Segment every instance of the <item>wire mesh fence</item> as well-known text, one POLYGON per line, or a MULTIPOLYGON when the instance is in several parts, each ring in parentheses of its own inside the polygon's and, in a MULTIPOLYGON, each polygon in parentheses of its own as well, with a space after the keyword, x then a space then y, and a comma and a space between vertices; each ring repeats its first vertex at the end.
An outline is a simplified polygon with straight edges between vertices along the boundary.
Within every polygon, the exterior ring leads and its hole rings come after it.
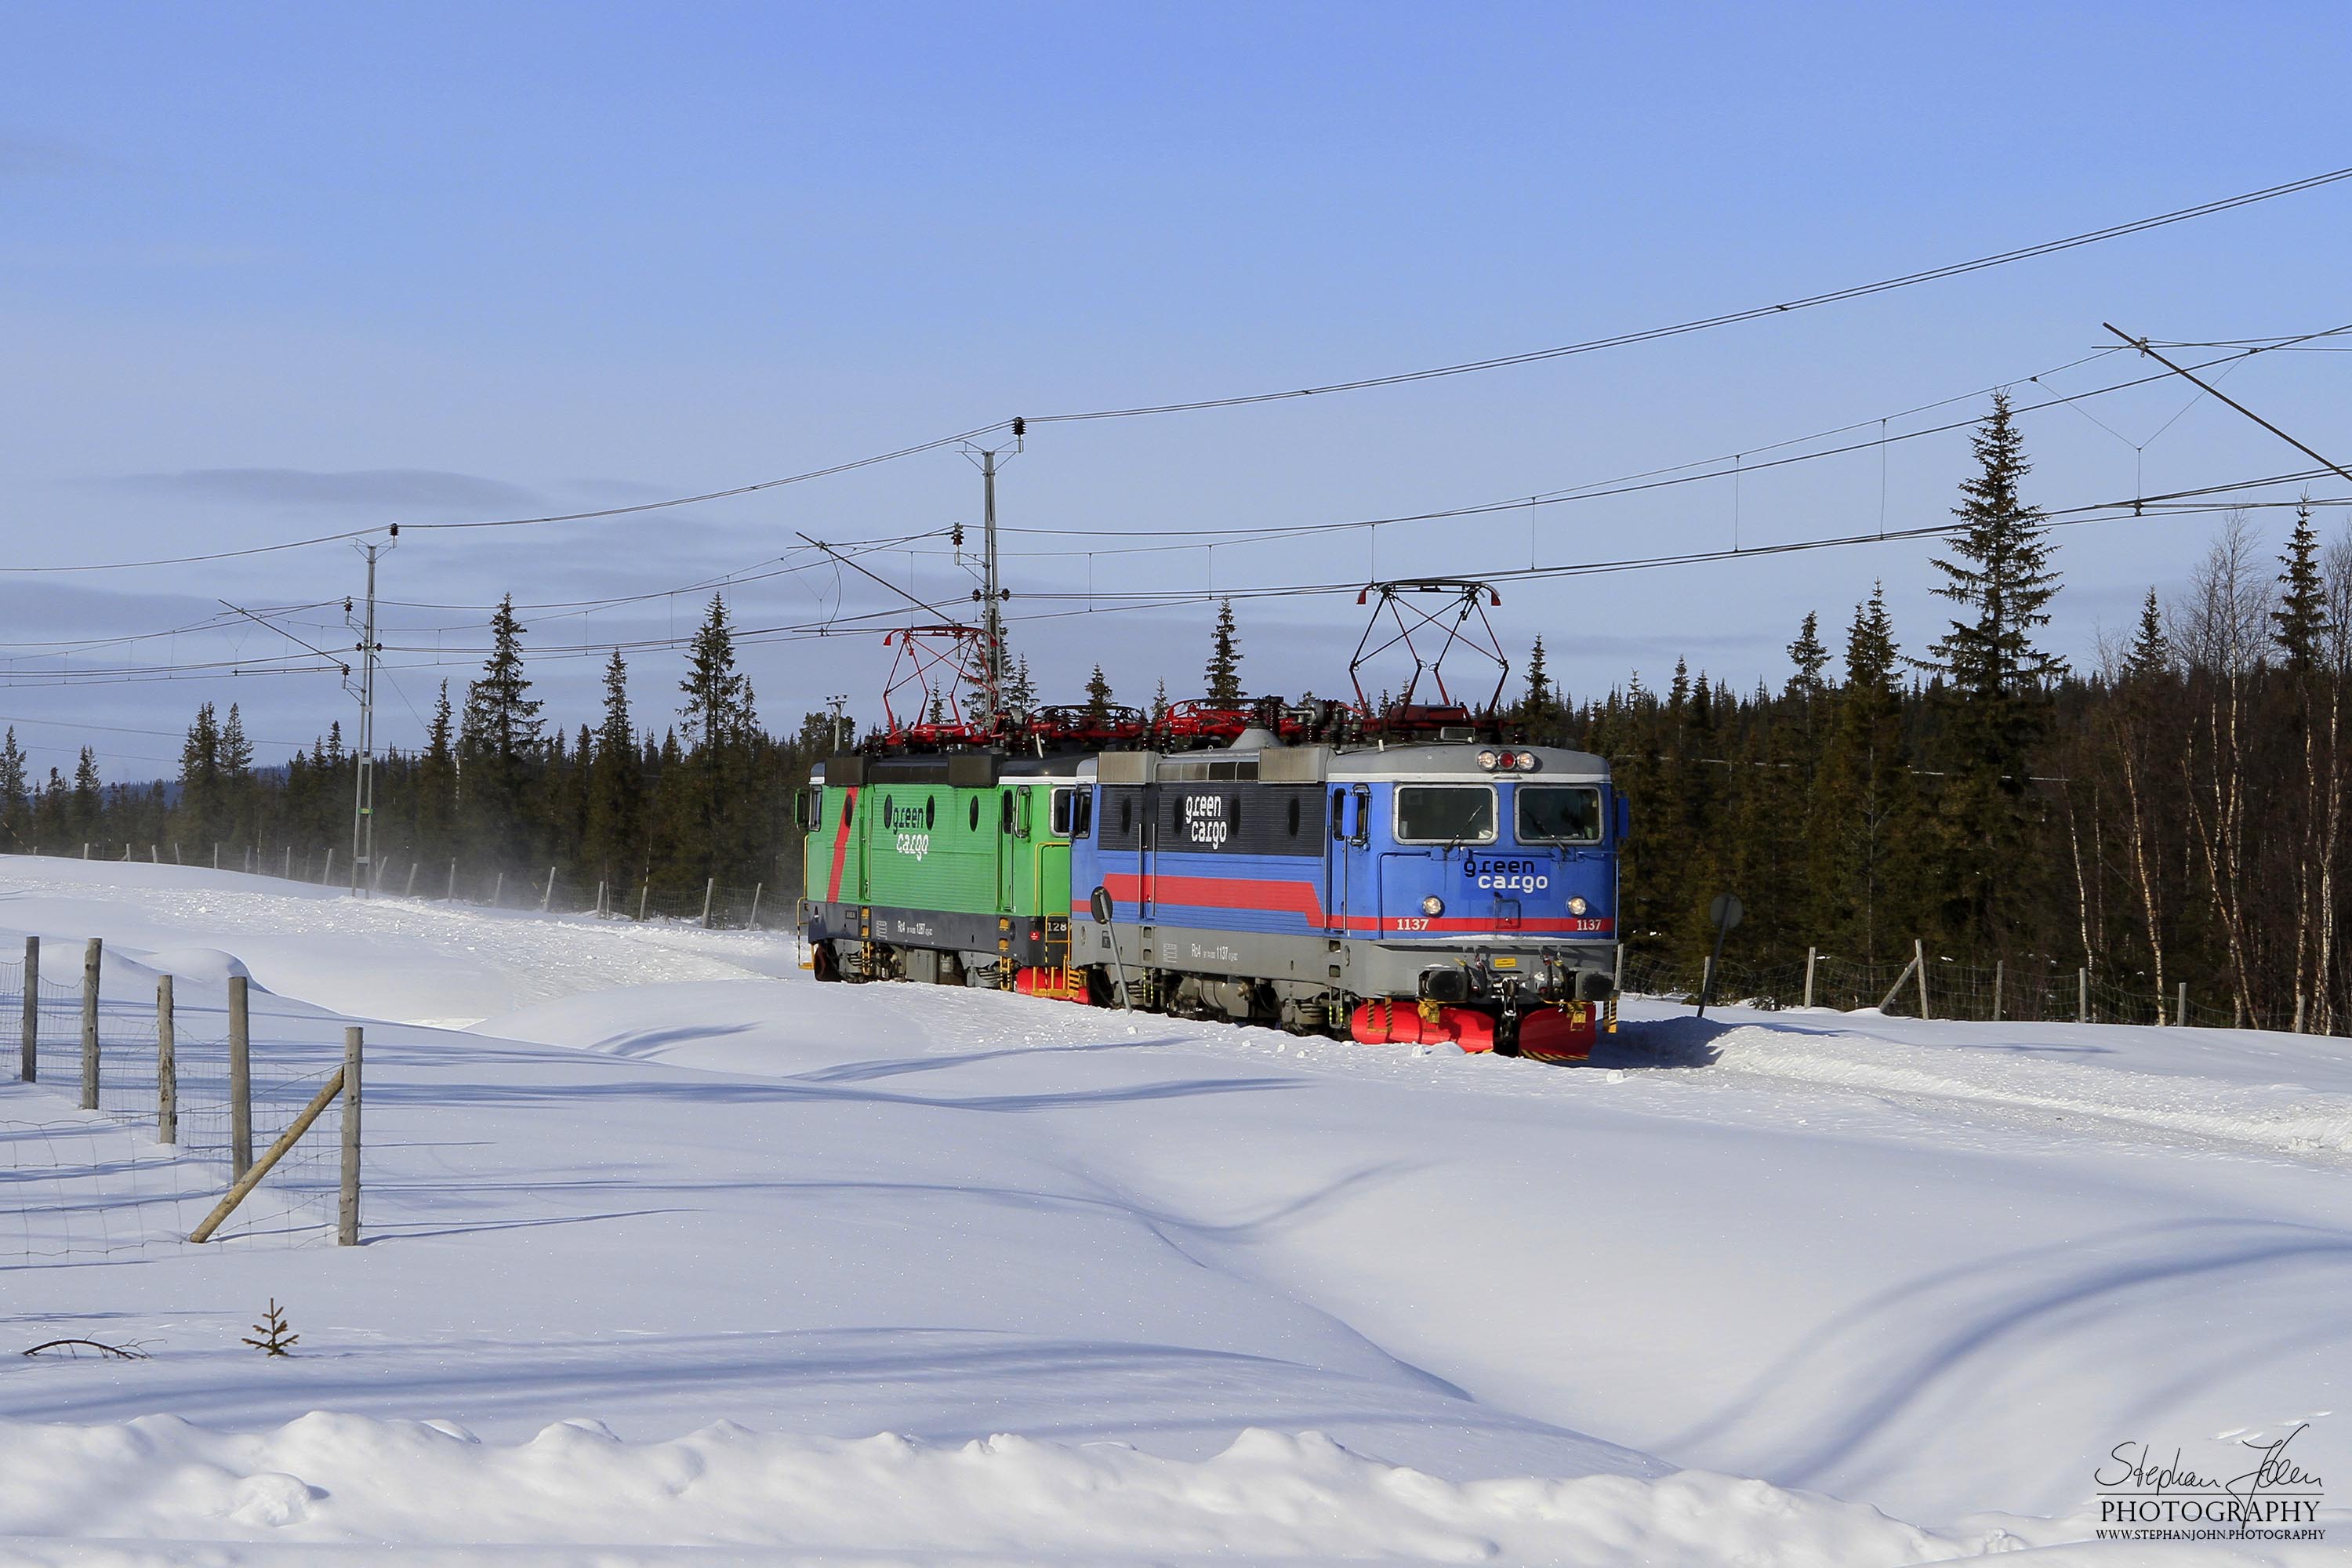
MULTIPOLYGON (((450 858, 425 859, 396 851, 381 856, 368 869, 367 887, 372 896, 408 898, 511 910, 620 920, 679 921, 723 930, 782 931, 792 929, 796 890, 779 883, 730 884, 712 879, 692 885, 594 876, 555 867, 521 870, 484 868, 450 858)), ((349 889, 354 886, 350 855, 340 848, 279 846, 92 843, 47 851, 70 858, 197 866, 311 886, 349 889)))
MULTIPOLYGON (((103 964, 98 992, 42 973, 35 989, 32 1039, 0 1081, 0 1179, 15 1223, 0 1222, 0 1261, 99 1258, 184 1245, 195 1222, 299 1116, 336 1073, 336 1065, 319 1066, 316 1051, 265 1039, 249 1048, 242 1112, 233 1067, 235 1046, 226 990, 171 1001, 168 1016, 162 987, 151 997, 122 984, 131 977, 103 964)), ((235 1245, 324 1245, 336 1239, 341 1169, 339 1158, 343 1102, 339 1097, 257 1183, 215 1238, 235 1245)), ((24 1018, 24 966, 0 964, 0 1030, 14 1040, 24 1018)), ((42 956, 54 962, 82 956, 72 944, 52 944, 42 956)))
MULTIPOLYGON (((2189 986, 2121 982, 2085 969, 2065 969, 2054 964, 1969 964, 1921 952, 1926 961, 1870 961, 1821 952, 1774 965, 1725 960, 1716 973, 1710 995, 1713 1003, 1774 1010, 1809 1005, 1840 1011, 1881 1010, 1888 1015, 1965 1021, 2076 1022, 2233 1028, 2248 1022, 2233 1006, 2200 1002, 2189 986)), ((1706 961, 1629 952, 1622 963, 1622 986, 1626 993, 1696 1004, 1706 977, 1706 961)))
MULTIPOLYGON (((792 927, 794 891, 778 883, 731 884, 710 879, 691 885, 585 874, 558 866, 524 870, 478 867, 459 858, 422 859, 395 850, 379 857, 368 868, 367 888, 373 896, 408 898, 520 911, 628 920, 682 921, 726 930, 784 931, 792 927)), ((352 858, 340 848, 206 845, 200 855, 185 845, 93 844, 66 847, 67 858, 200 866, 305 885, 345 889, 354 886, 352 858)))
POLYGON ((19 1083, 0 1083, 0 1268, 36 1263, 111 1259, 180 1246, 213 1190, 200 1162, 181 1151, 150 1142, 119 1123, 94 1114, 59 1114, 54 1100, 19 1083))

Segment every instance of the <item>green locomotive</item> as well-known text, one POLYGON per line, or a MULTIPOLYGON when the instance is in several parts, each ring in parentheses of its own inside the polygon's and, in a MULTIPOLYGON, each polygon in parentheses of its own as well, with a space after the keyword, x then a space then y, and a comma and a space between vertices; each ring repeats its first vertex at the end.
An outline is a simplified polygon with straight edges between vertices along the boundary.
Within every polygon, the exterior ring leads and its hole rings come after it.
POLYGON ((802 928, 811 939, 816 976, 825 980, 899 978, 1066 995, 1073 983, 1067 973, 1071 834, 1088 797, 1077 787, 1077 757, 1025 758, 975 752, 835 757, 814 768, 796 814, 806 840, 802 928))

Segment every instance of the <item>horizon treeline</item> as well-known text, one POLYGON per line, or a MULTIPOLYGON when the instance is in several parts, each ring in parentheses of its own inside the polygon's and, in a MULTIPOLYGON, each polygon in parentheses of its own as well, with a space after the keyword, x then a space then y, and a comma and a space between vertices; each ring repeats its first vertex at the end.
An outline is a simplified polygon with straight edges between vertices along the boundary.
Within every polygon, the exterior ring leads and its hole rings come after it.
MULTIPOLYGON (((2344 710, 2352 688, 2352 533, 2323 546, 2307 506, 2274 562, 2241 513, 2228 515, 2185 591, 2168 604, 2150 590, 2133 632, 2077 670, 2041 646, 2060 584, 2045 518, 2021 493, 2030 468, 2007 398, 1999 395, 1974 435, 1974 461, 1936 568, 1951 618, 1934 628, 1897 628, 1880 590, 1825 630, 1818 611, 1796 626, 1786 677, 1737 691, 1680 663, 1664 692, 1633 679, 1601 696, 1576 700, 1551 681, 1538 636, 1507 717, 1523 738, 1600 753, 1633 805, 1618 930, 1634 955, 1693 964, 1712 940, 1706 910, 1717 892, 1737 892, 1748 910, 1725 955, 1755 966, 1801 963, 1808 946, 1851 960, 1901 963, 1923 941, 1931 958, 2098 979, 2168 1001, 2179 982, 2266 1026, 2352 1033, 2351 894, 2344 867, 2352 769, 2344 710)), ((797 891, 802 847, 793 826, 793 794, 833 747, 834 716, 812 711, 783 736, 764 730, 736 658, 726 604, 715 595, 659 730, 632 710, 622 654, 611 655, 598 721, 566 731, 532 696, 510 596, 491 619, 492 655, 462 693, 444 684, 424 748, 385 752, 376 763, 376 843, 400 887, 402 862, 593 883, 679 894, 719 882, 797 891)), ((177 784, 104 785, 88 749, 73 775, 32 779, 11 731, 0 744, 0 845, 178 844, 189 860, 349 847, 356 765, 337 726, 280 770, 256 770, 238 711, 205 705, 188 731, 177 784)), ((1201 683, 1209 696, 1237 699, 1243 657, 1229 603, 1220 608, 1201 683)), ((1113 696, 1098 665, 1058 673, 1099 707, 1113 696)), ((1025 659, 1007 683, 1016 708, 1036 700, 1025 659)))

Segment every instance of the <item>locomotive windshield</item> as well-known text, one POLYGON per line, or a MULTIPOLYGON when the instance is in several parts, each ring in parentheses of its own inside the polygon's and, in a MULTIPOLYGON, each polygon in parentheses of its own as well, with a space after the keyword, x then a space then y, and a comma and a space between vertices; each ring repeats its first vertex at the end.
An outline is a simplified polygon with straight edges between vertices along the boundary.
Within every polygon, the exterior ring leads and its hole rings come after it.
POLYGON ((1452 844, 1492 842, 1496 830, 1495 792, 1487 785, 1402 785, 1396 789, 1397 838, 1402 842, 1428 842, 1452 844))
POLYGON ((1599 843, 1601 837, 1601 812, 1599 790, 1590 787, 1520 784, 1517 788, 1517 837, 1522 842, 1599 843))

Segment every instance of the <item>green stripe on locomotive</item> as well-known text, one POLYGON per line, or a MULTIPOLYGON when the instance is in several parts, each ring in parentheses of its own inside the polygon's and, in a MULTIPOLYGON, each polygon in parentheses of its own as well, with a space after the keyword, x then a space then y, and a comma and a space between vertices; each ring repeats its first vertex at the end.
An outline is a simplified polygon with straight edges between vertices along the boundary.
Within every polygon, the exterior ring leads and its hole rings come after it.
POLYGON ((804 894, 813 901, 1013 918, 1068 914, 1069 840, 1053 830, 1055 780, 1009 778, 993 786, 971 787, 870 777, 862 786, 825 784, 814 801, 816 820, 806 839, 804 894), (838 891, 833 889, 836 854, 841 864, 838 891))

